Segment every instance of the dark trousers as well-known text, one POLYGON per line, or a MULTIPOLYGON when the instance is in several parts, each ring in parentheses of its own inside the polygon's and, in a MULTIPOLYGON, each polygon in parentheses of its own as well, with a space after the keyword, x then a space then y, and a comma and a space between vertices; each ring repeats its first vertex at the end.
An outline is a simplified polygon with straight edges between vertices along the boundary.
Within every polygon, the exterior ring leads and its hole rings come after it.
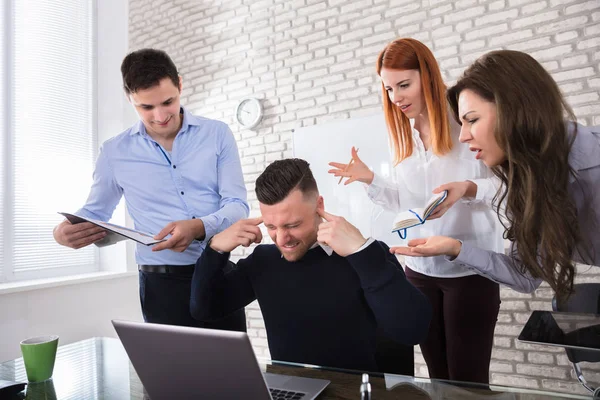
POLYGON ((199 321, 193 318, 190 312, 191 280, 192 275, 185 275, 139 271, 140 298, 143 317, 146 322, 164 324, 246 332, 245 309, 241 309, 223 319, 209 322, 199 321))
POLYGON ((428 297, 433 309, 432 319, 427 337, 420 345, 431 378, 483 383, 489 384, 489 368, 493 343, 494 332, 500 305, 499 284, 478 275, 455 278, 438 278, 426 276, 406 267, 405 272, 408 280, 424 294, 428 297))

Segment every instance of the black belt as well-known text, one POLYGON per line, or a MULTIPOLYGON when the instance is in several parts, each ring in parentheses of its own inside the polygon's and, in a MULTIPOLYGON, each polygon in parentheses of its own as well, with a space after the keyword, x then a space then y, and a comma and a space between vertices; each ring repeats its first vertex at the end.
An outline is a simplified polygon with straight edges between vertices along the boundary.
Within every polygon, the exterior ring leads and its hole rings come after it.
POLYGON ((177 275, 193 275, 195 264, 190 265, 139 265, 138 268, 140 271, 152 273, 172 274, 177 275))

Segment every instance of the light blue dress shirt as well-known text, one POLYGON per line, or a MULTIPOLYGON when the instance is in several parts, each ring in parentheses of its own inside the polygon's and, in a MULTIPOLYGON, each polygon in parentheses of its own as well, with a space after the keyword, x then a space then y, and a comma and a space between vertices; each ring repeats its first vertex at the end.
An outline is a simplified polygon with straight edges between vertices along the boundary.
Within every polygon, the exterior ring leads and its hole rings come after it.
POLYGON ((240 219, 247 218, 249 210, 237 146, 232 133, 225 123, 195 116, 183 109, 183 125, 174 140, 172 151, 168 152, 148 135, 142 120, 117 136, 106 141, 101 147, 93 177, 93 183, 86 205, 76 213, 86 217, 105 221, 109 220, 122 195, 124 195, 127 209, 133 220, 136 229, 153 234, 157 233, 172 221, 200 218, 204 224, 207 236, 204 241, 193 241, 185 252, 179 253, 169 250, 151 252, 151 246, 137 244, 136 259, 138 264, 158 265, 162 264, 177 265, 194 264, 204 250, 207 240, 240 219))

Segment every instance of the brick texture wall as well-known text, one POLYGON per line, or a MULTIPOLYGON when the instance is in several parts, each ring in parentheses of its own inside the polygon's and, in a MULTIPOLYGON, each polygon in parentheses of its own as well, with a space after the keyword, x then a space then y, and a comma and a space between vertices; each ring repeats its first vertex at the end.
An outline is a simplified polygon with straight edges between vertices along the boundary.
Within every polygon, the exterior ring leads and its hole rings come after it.
MULTIPOLYGON (((386 43, 398 37, 411 37, 421 40, 432 49, 449 84, 453 83, 469 63, 487 51, 504 48, 526 51, 542 63, 553 75, 582 123, 600 126, 600 0, 355 0, 205 0, 130 0, 130 48, 155 47, 168 51, 180 69, 184 84, 182 101, 192 112, 228 123, 237 139, 253 216, 259 213, 253 184, 259 173, 273 160, 292 156, 291 129, 337 119, 369 115, 380 111, 381 103, 379 82, 374 70, 376 56, 386 43), (261 124, 253 131, 239 129, 233 117, 237 101, 248 94, 261 98, 266 114, 261 124)), ((520 294, 509 289, 502 289, 502 305, 496 330, 491 375, 492 383, 584 393, 573 375, 563 350, 518 343, 516 337, 533 309, 550 309, 551 290, 544 286, 531 295, 520 294)), ((249 334, 259 356, 268 357, 267 339, 260 310, 255 303, 248 308, 249 334)), ((578 282, 600 281, 600 270, 581 267, 578 282)), ((589 381, 600 383, 600 366, 584 364, 589 381)), ((415 373, 427 377, 427 369, 417 347, 415 373)), ((246 251, 239 251, 235 256, 242 256, 246 251)))

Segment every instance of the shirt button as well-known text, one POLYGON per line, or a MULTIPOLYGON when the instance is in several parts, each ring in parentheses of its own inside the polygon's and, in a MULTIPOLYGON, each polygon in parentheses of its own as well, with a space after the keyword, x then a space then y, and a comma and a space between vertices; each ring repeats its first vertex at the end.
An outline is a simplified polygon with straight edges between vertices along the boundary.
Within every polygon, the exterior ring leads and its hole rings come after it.
POLYGON ((195 219, 197 217, 193 216, 192 219, 195 219))
POLYGON ((179 192, 182 194, 180 195, 184 195, 184 192, 183 191, 179 192))
POLYGON ((173 169, 176 169, 176 165, 173 165, 173 169))

